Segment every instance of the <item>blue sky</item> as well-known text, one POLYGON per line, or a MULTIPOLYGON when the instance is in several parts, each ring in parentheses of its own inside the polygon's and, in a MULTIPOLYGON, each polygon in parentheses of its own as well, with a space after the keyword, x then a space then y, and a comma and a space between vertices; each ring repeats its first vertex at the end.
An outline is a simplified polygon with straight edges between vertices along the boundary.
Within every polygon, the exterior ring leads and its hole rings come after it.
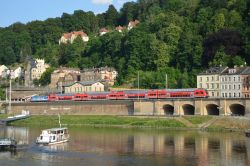
POLYGON ((132 1, 136 0, 1 0, 0 5, 1 6, 0 13, 0 27, 5 27, 17 22, 27 23, 27 22, 35 20, 44 20, 48 18, 60 17, 63 12, 71 14, 76 10, 92 11, 95 13, 100 13, 105 12, 110 4, 112 4, 119 10, 125 2, 132 1))

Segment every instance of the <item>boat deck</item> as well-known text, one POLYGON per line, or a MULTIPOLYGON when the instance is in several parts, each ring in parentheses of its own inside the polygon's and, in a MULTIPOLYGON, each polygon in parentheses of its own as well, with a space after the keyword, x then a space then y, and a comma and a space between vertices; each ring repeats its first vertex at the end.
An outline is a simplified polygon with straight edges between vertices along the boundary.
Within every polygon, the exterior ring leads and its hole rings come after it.
POLYGON ((14 139, 8 138, 0 138, 0 149, 4 149, 8 148, 11 149, 15 149, 17 144, 17 143, 14 139))

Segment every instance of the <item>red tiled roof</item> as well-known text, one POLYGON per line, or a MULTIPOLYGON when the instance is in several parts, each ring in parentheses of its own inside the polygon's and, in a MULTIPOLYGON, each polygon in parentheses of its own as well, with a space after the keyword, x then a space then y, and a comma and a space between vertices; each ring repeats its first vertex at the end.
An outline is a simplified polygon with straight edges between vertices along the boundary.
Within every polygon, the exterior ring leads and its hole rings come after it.
POLYGON ((135 26, 141 22, 137 20, 134 21, 130 21, 129 24, 129 25, 134 27, 135 26))
POLYGON ((110 31, 105 28, 101 28, 99 32, 108 32, 110 31))
POLYGON ((125 29, 121 26, 117 26, 116 29, 117 31, 125 29))

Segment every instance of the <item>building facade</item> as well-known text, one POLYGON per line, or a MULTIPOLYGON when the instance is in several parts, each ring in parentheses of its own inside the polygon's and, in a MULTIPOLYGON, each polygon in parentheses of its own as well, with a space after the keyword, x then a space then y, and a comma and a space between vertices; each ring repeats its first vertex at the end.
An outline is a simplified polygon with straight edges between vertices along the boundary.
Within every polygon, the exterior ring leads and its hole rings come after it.
POLYGON ((221 86, 222 90, 221 97, 230 98, 249 98, 250 96, 250 67, 233 67, 235 68, 230 68, 222 74, 221 79, 222 80, 224 80, 221 86))
POLYGON ((31 78, 32 80, 36 79, 40 79, 42 74, 46 71, 47 68, 49 68, 49 65, 45 63, 44 59, 37 59, 35 60, 36 66, 31 69, 31 78))
POLYGON ((6 78, 5 77, 6 74, 3 72, 7 72, 8 68, 4 65, 1 65, 0 68, 0 77, 6 78))
POLYGON ((104 90, 104 85, 102 83, 98 82, 90 82, 92 81, 88 82, 89 81, 85 82, 76 82, 71 84, 65 85, 63 85, 64 93, 75 93, 92 92, 103 92, 104 90))
POLYGON ((246 98, 250 97, 250 67, 242 67, 244 66, 239 67, 235 66, 234 68, 223 67, 219 67, 211 68, 202 73, 200 73, 197 77, 197 88, 203 88, 207 89, 209 97, 233 98, 246 98))
POLYGON ((59 41, 59 44, 63 43, 67 44, 65 43, 73 43, 76 38, 79 37, 85 42, 88 42, 89 40, 89 38, 87 34, 82 31, 75 31, 68 33, 64 33, 61 37, 59 41))
POLYGON ((62 67, 54 71, 51 75, 51 82, 49 86, 51 88, 57 88, 57 89, 62 87, 63 84, 70 84, 75 82, 80 81, 80 70, 77 68, 66 68, 62 67))
POLYGON ((134 20, 136 21, 130 21, 128 25, 128 30, 130 30, 135 27, 140 23, 138 20, 134 20))
POLYGON ((208 95, 211 97, 219 97, 221 96, 220 87, 220 75, 228 68, 226 67, 213 67, 197 75, 197 88, 202 88, 207 89, 208 95))
POLYGON ((42 59, 35 59, 35 60, 31 58, 30 57, 27 61, 27 64, 24 76, 25 82, 25 86, 29 87, 32 86, 33 86, 33 80, 36 79, 40 79, 41 75, 45 72, 48 67, 49 69, 49 65, 45 63, 46 62, 42 59))
POLYGON ((99 68, 85 69, 81 72, 81 80, 82 82, 87 81, 98 81, 102 83, 106 86, 113 86, 118 75, 118 73, 114 68, 110 67, 103 67, 99 68))
POLYGON ((109 32, 109 30, 105 28, 101 28, 99 31, 99 35, 102 36, 109 32))

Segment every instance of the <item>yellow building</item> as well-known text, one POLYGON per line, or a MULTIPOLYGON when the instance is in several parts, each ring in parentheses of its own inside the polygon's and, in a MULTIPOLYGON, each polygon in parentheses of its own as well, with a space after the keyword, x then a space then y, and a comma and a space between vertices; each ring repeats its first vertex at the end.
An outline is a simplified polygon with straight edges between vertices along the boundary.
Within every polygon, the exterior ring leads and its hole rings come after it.
POLYGON ((104 85, 102 83, 98 82, 86 81, 88 82, 76 82, 71 84, 65 85, 63 85, 64 93, 74 93, 91 92, 99 92, 104 91, 104 85))

